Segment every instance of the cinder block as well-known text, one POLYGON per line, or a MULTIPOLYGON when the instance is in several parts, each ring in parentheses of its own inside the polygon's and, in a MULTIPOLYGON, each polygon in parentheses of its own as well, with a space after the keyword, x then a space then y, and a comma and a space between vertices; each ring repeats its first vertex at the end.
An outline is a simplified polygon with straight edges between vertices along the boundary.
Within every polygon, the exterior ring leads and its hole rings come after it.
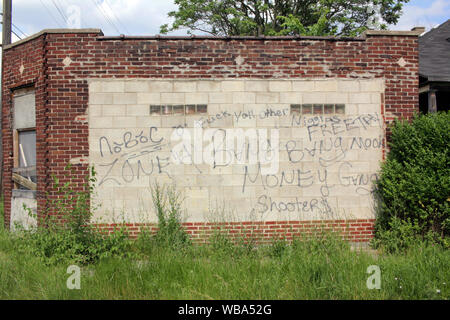
POLYGON ((256 96, 256 103, 279 103, 280 101, 280 93, 276 92, 258 92, 256 96))
POLYGON ((124 93, 125 91, 125 83, 122 81, 106 81, 102 82, 102 92, 107 93, 124 93))
POLYGON ((152 92, 173 92, 173 83, 174 82, 170 81, 153 80, 149 82, 148 87, 149 91, 152 92))
POLYGON ((89 92, 92 93, 102 93, 103 91, 103 86, 102 81, 93 81, 89 83, 89 92))
POLYGON ((245 91, 245 81, 235 81, 229 80, 231 81, 225 80, 227 81, 222 81, 222 91, 225 92, 240 92, 245 91))
POLYGON ((218 92, 222 91, 221 88, 221 81, 198 81, 197 84, 197 91, 200 92, 218 92))
POLYGON ((185 94, 183 93, 161 93, 161 103, 174 104, 184 104, 185 102, 185 94))
MULTIPOLYGON (((113 93, 112 95, 114 104, 123 104, 130 105, 137 104, 137 93, 113 93)), ((106 104, 112 104, 112 102, 108 103, 103 103, 106 104)))
POLYGON ((371 102, 374 103, 380 104, 381 102, 381 94, 379 93, 375 93, 371 94, 371 102))
POLYGON ((161 98, 160 93, 153 93, 145 92, 141 92, 137 94, 137 103, 140 104, 160 104, 161 102, 161 98))
POLYGON ((184 127, 185 123, 185 117, 183 116, 162 116, 161 119, 161 126, 164 128, 172 128, 181 126, 184 127))
POLYGON ((337 85, 337 81, 335 80, 318 80, 320 81, 315 81, 315 91, 328 92, 337 92, 338 87, 337 85))
POLYGON ((359 114, 377 113, 381 112, 380 111, 380 105, 378 104, 359 104, 358 106, 359 114))
POLYGON ((371 94, 367 93, 350 93, 349 96, 349 103, 363 104, 364 103, 371 103, 371 94))
POLYGON ((360 202, 360 198, 357 196, 342 196, 337 199, 339 209, 340 208, 359 208, 361 207, 360 202))
POLYGON ((309 92, 314 91, 314 81, 310 80, 304 80, 302 81, 292 81, 292 85, 293 91, 300 92, 309 92))
POLYGON ((111 94, 105 93, 95 93, 95 92, 89 94, 89 104, 92 105, 99 105, 112 104, 113 102, 113 97, 111 94))
POLYGON ((90 118, 90 122, 89 124, 90 128, 111 128, 113 125, 113 118, 111 117, 92 117, 90 118))
POLYGON ((233 94, 231 93, 214 92, 210 92, 209 95, 209 102, 211 103, 226 104, 233 103, 233 94))
POLYGON ((185 98, 186 104, 208 104, 209 102, 209 97, 208 93, 204 93, 196 92, 194 93, 186 93, 185 98))
POLYGON ((174 92, 196 92, 197 90, 197 82, 195 81, 174 81, 173 86, 174 84, 174 92))
POLYGON ((127 109, 126 105, 103 105, 102 108, 102 115, 105 116, 125 116, 126 114, 127 109))
POLYGON ((142 92, 147 92, 148 90, 148 82, 144 81, 125 81, 125 92, 133 93, 142 92))
POLYGON ((295 104, 299 104, 303 103, 302 97, 302 93, 298 92, 280 92, 280 102, 283 103, 295 104))
POLYGON ((338 92, 359 92, 360 90, 359 81, 349 80, 338 80, 338 92))
POLYGON ((327 93, 321 92, 313 93, 309 92, 303 94, 303 103, 306 104, 312 104, 317 103, 321 104, 323 103, 327 103, 327 93))
POLYGON ((253 80, 248 80, 246 81, 245 82, 245 91, 250 92, 268 92, 269 90, 269 82, 264 80, 259 80, 251 81, 253 80))
POLYGON ((163 117, 137 117, 136 119, 136 123, 137 127, 144 128, 157 127, 157 128, 161 127, 161 118, 163 117))
POLYGON ((240 104, 248 104, 255 103, 256 101, 256 97, 255 93, 251 92, 233 92, 233 103, 240 104))
POLYGON ((149 114, 149 106, 147 105, 128 105, 126 108, 127 112, 126 113, 127 116, 148 116, 149 114))
POLYGON ((109 127, 118 128, 132 128, 136 127, 136 117, 113 117, 113 118, 112 126, 109 127))
POLYGON ((347 104, 345 107, 345 113, 348 115, 355 115, 359 114, 358 107, 358 105, 354 104, 347 104))
POLYGON ((186 198, 201 199, 208 199, 209 197, 209 190, 207 187, 203 187, 197 186, 196 187, 192 187, 185 190, 186 198))
POLYGON ((329 92, 331 93, 327 94, 326 101, 326 103, 330 103, 335 104, 339 103, 340 104, 344 104, 348 103, 348 94, 346 93, 341 93, 329 92))
POLYGON ((97 117, 102 116, 102 110, 103 106, 101 105, 91 105, 88 107, 88 111, 89 117, 97 117))
POLYGON ((211 128, 229 128, 233 127, 233 118, 232 116, 228 116, 224 117, 223 115, 219 113, 219 116, 215 115, 211 115, 210 118, 214 117, 214 121, 211 122, 209 126, 211 128), (220 115, 220 119, 219 117, 220 115))
POLYGON ((269 82, 269 90, 273 92, 281 92, 292 91, 292 82, 288 80, 281 80, 277 81, 274 80, 270 81, 269 82))

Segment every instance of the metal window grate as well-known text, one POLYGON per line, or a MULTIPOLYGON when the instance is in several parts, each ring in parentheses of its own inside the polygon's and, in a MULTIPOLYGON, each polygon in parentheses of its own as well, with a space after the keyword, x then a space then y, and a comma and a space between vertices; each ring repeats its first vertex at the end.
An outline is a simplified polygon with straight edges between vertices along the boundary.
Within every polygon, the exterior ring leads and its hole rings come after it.
POLYGON ((290 104, 290 110, 291 114, 300 115, 318 115, 345 114, 345 104, 290 104))
POLYGON ((184 115, 203 114, 207 113, 208 106, 205 104, 190 104, 186 105, 150 105, 150 116, 171 115, 184 115))

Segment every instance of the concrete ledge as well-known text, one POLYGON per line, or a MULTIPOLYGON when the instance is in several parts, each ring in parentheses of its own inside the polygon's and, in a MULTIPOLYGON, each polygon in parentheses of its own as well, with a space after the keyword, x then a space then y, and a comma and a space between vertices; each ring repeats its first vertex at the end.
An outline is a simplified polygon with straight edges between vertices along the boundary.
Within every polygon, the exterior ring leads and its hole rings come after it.
POLYGON ((45 29, 39 32, 21 40, 5 46, 3 47, 4 51, 37 38, 45 34, 78 34, 95 33, 99 35, 97 39, 101 41, 110 40, 261 40, 265 41, 294 40, 316 40, 339 41, 364 41, 367 36, 420 36, 426 29, 422 27, 416 27, 409 31, 377 30, 367 30, 358 37, 344 37, 322 36, 238 36, 164 36, 157 35, 153 36, 127 36, 123 35, 117 36, 104 36, 104 35, 101 29, 92 28, 82 29, 45 29))
POLYGON ((370 36, 418 36, 425 32, 425 28, 423 27, 414 27, 411 31, 407 31, 387 30, 366 30, 362 35, 363 37, 370 36))
POLYGON ((9 49, 30 41, 39 37, 42 35, 47 34, 77 34, 96 33, 102 36, 103 34, 102 29, 89 28, 87 29, 45 29, 39 32, 28 37, 8 45, 3 46, 3 50, 7 50, 9 49))
POLYGON ((120 36, 99 36, 96 40, 103 41, 126 40, 195 40, 222 40, 226 41, 237 40, 252 40, 269 41, 292 40, 316 40, 339 41, 363 41, 366 39, 359 37, 346 37, 324 36, 303 36, 299 35, 293 36, 218 36, 204 35, 198 36, 194 35, 190 36, 163 36, 159 35, 151 36, 128 36, 122 35, 120 36))

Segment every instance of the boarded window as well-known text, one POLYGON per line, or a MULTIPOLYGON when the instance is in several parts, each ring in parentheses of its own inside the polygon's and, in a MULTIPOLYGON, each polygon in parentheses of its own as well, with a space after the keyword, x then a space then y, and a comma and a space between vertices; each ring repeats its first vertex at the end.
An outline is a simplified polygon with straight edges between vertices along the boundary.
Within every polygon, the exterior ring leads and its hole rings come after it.
POLYGON ((15 183, 15 188, 20 189, 27 189, 36 190, 36 150, 35 97, 34 89, 30 88, 26 88, 17 90, 13 92, 13 128, 14 150, 14 160, 13 179, 15 183))
POLYGON ((20 129, 35 128, 35 95, 34 90, 26 89, 22 89, 14 91, 14 129, 20 129))

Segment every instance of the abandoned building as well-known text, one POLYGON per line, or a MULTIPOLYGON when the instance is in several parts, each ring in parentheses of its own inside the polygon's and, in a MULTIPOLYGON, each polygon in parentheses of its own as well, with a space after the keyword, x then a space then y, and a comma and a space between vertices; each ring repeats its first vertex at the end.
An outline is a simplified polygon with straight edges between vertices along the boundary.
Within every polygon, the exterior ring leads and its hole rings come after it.
POLYGON ((323 227, 341 231, 350 241, 368 241, 373 235, 375 213, 372 186, 386 151, 386 127, 395 117, 410 118, 419 108, 419 90, 418 37, 425 29, 415 28, 410 31, 368 31, 356 38, 312 37, 191 37, 129 36, 109 37, 94 29, 66 30, 46 30, 4 48, 2 107, 3 180, 6 226, 13 230, 18 223, 28 228, 38 222, 25 211, 23 203, 40 217, 52 211, 50 200, 61 196, 54 187, 53 176, 62 183, 72 180, 81 188, 87 180, 90 165, 96 170, 95 190, 89 203, 94 209, 91 222, 108 229, 125 224, 134 235, 144 226, 154 226, 157 221, 151 198, 151 187, 154 182, 173 185, 184 195, 183 224, 194 239, 202 239, 210 234, 217 222, 236 235, 243 230, 259 235, 263 241, 281 233, 288 238, 323 227), (65 168, 71 163, 73 173, 65 168))
POLYGON ((437 27, 422 35, 419 39, 419 76, 420 110, 422 113, 442 111, 446 111, 450 110, 450 19, 437 27))

